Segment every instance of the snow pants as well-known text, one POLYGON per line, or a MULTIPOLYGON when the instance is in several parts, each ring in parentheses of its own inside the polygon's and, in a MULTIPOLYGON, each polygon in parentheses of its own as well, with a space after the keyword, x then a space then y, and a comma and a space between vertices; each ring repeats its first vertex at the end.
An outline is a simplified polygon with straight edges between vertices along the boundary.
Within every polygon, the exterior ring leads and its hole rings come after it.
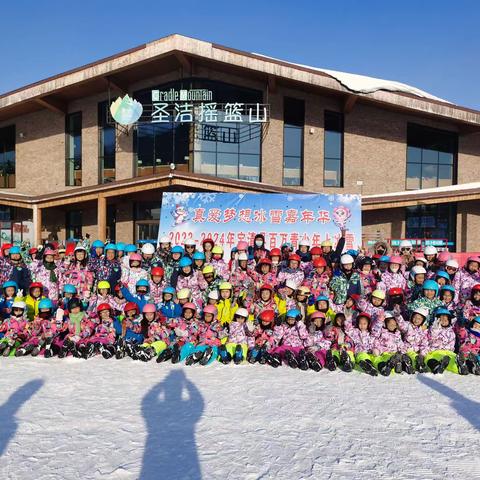
POLYGON ((445 370, 458 374, 457 356, 454 352, 447 350, 437 350, 429 353, 425 356, 425 363, 428 368, 428 361, 432 359, 436 360, 440 362, 445 355, 449 358, 449 363, 445 370))
MULTIPOLYGON (((200 345, 195 345, 192 343, 186 343, 181 349, 181 361, 185 360, 190 354, 198 352, 204 352, 210 346, 202 344, 200 345)), ((208 365, 212 363, 217 359, 218 355, 218 346, 211 346, 213 353, 212 357, 207 364, 208 365)))

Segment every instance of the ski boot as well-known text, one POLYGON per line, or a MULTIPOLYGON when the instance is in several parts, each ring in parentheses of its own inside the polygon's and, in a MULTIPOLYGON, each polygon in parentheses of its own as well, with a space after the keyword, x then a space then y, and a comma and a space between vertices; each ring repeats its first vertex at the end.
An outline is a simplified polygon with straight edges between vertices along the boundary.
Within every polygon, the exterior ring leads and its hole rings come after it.
POLYGON ((81 358, 86 359, 88 358, 87 351, 88 344, 82 343, 84 344, 77 345, 74 352, 74 356, 78 357, 76 358, 81 358))
POLYGON ((202 358, 204 354, 204 351, 196 351, 187 356, 185 363, 188 366, 193 365, 199 362, 202 358))
POLYGON ((178 344, 175 344, 172 349, 172 355, 171 360, 173 364, 176 364, 180 362, 181 353, 180 348, 178 344))
POLYGON ((96 352, 99 352, 100 346, 100 344, 96 343, 97 344, 89 343, 85 345, 85 348, 83 354, 83 359, 87 359, 95 355, 96 352))
POLYGON ((34 348, 34 346, 30 344, 18 349, 17 350, 15 355, 18 356, 18 357, 27 355, 31 353, 34 348))
POLYGON ((286 350, 285 354, 285 358, 287 362, 288 366, 294 369, 298 368, 298 362, 293 352, 289 350, 286 350))
POLYGON ((392 363, 390 362, 391 358, 390 360, 386 362, 382 362, 378 364, 378 370, 381 375, 386 376, 386 377, 390 375, 393 367, 392 363))
POLYGON ((402 357, 402 367, 404 372, 410 375, 413 374, 414 374, 414 368, 412 362, 410 358, 407 354, 403 354, 402 357))
POLYGON ((359 365, 363 371, 369 375, 374 376, 378 376, 378 373, 370 359, 366 359, 368 360, 363 360, 359 362, 359 365))
POLYGON ((319 361, 314 353, 310 351, 306 353, 306 359, 308 363, 308 367, 316 372, 320 372, 323 368, 319 361))
POLYGON ((3 353, 4 350, 8 347, 8 343, 5 341, 6 342, 1 342, 0 345, 0 354, 3 353))
POLYGON ((351 372, 353 369, 353 364, 346 350, 342 350, 340 353, 340 361, 342 366, 342 370, 345 372, 351 372))
POLYGON ((458 373, 461 375, 468 375, 469 371, 464 354, 461 351, 457 356, 457 361, 458 373))
POLYGON ((237 345, 235 351, 233 360, 234 360, 235 365, 238 365, 244 361, 242 347, 241 345, 237 345))
POLYGON ((229 364, 231 360, 231 356, 226 349, 224 345, 222 345, 219 349, 219 358, 221 363, 225 364, 229 364))
POLYGON ((115 353, 115 349, 113 345, 101 345, 100 350, 100 352, 102 356, 104 359, 108 359, 112 358, 115 353))
POLYGON ((36 345, 38 346, 35 346, 31 352, 31 356, 34 357, 38 356, 40 352, 41 348, 40 345, 36 345))
POLYGON ((214 352, 212 348, 213 347, 208 346, 203 353, 203 355, 201 359, 200 359, 198 363, 203 366, 205 366, 209 363, 212 358, 214 352))
POLYGON ((265 349, 266 348, 261 348, 258 353, 257 358, 258 363, 262 365, 265 365, 267 362, 267 356, 266 358, 267 353, 265 349))
POLYGON ((337 367, 333 354, 331 350, 328 350, 326 354, 326 368, 330 371, 335 371, 337 367))
POLYGON ((153 358, 154 354, 152 350, 153 349, 146 347, 148 348, 138 348, 137 353, 136 351, 136 356, 140 361, 147 362, 151 360, 153 358))
POLYGON ((297 362, 298 362, 298 366, 300 370, 305 371, 309 369, 309 366, 305 350, 303 349, 299 352, 297 362))
POLYGON ((250 349, 247 354, 247 361, 251 364, 253 364, 257 362, 258 358, 260 352, 258 348, 254 347, 255 348, 250 349))
POLYGON ((282 363, 281 359, 278 354, 272 353, 274 354, 271 354, 267 352, 266 351, 264 356, 266 360, 266 364, 267 363, 274 368, 277 368, 282 365, 282 363))
POLYGON ((52 345, 53 339, 51 338, 46 341, 45 346, 44 357, 46 358, 50 358, 52 357, 54 352, 53 353, 52 345))
POLYGON ((468 368, 470 372, 471 373, 475 375, 480 375, 480 364, 476 355, 472 352, 470 352, 467 356, 466 362, 468 368))
POLYGON ((426 373, 428 370, 427 366, 425 365, 424 356, 422 355, 418 355, 416 359, 416 369, 418 373, 426 373))
POLYGON ((132 342, 128 341, 125 341, 124 344, 124 350, 125 354, 134 360, 135 360, 139 359, 137 357, 136 344, 132 342))
POLYGON ((115 357, 117 360, 121 359, 125 357, 125 342, 123 338, 119 338, 115 346, 115 357))
POLYGON ((171 348, 167 347, 159 354, 156 361, 157 363, 161 363, 167 361, 171 359, 173 353, 171 348))
POLYGON ((391 357, 390 361, 395 373, 400 374, 402 373, 403 369, 403 359, 401 354, 400 353, 396 353, 391 357))
POLYGON ((10 354, 12 348, 8 343, 4 349, 3 350, 3 354, 2 352, 3 357, 8 357, 10 354))

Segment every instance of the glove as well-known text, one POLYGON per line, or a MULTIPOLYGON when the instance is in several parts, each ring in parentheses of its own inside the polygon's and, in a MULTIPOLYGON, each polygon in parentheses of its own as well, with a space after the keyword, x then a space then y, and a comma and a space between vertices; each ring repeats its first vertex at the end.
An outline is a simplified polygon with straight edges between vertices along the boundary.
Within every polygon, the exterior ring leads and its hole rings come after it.
POLYGON ((178 327, 177 326, 174 330, 177 337, 182 337, 187 336, 187 331, 182 329, 178 327))
POLYGON ((17 291, 17 295, 15 296, 19 297, 23 297, 24 295, 23 289, 20 289, 17 291))
POLYGON ((249 319, 246 323, 246 327, 251 334, 255 329, 255 326, 253 322, 250 320, 249 319))
POLYGON ((58 308, 56 314, 56 320, 57 322, 61 322, 63 319, 64 314, 64 310, 62 308, 58 308))

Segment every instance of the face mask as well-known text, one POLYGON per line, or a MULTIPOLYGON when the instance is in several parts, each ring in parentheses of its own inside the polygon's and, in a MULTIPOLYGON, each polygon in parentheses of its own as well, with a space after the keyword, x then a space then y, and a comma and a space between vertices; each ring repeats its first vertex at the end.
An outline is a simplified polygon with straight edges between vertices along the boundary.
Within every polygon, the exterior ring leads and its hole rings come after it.
POLYGON ((39 312, 39 317, 43 319, 48 319, 50 316, 50 312, 39 312))
POLYGON ((256 239, 255 244, 257 247, 261 247, 263 245, 263 241, 261 240, 257 240, 256 239))

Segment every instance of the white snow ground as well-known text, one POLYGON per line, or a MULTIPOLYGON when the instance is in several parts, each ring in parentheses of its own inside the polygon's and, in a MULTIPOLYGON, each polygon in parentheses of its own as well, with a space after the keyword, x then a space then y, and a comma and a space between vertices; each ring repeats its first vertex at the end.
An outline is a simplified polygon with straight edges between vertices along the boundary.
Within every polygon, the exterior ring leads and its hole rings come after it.
POLYGON ((294 371, 286 367, 275 370, 267 366, 230 366, 190 367, 95 358, 85 361, 70 358, 65 360, 36 358, 6 359, 0 360, 0 478, 5 479, 220 479, 471 479, 480 478, 480 459, 478 452, 480 421, 480 378, 446 374, 442 376, 425 375, 372 378, 358 373, 294 371))

